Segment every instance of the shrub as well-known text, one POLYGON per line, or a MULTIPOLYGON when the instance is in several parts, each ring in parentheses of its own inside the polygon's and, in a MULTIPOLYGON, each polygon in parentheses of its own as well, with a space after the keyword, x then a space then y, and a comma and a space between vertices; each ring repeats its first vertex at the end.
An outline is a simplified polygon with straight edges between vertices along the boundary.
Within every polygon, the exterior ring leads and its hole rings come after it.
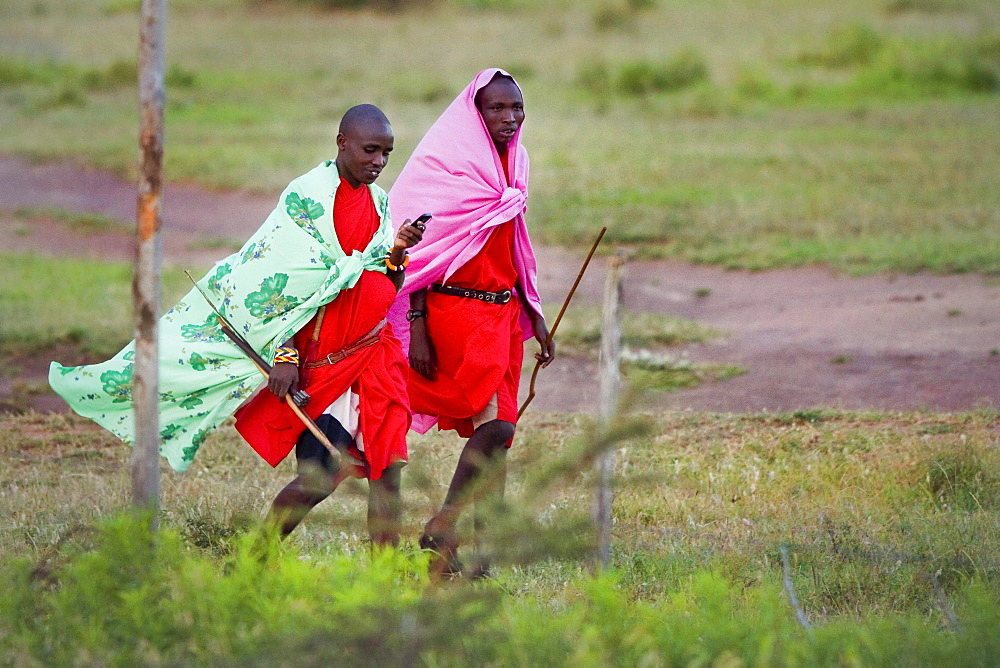
MULTIPOLYGON (((411 8, 419 8, 431 4, 430 0, 296 0, 301 4, 306 4, 329 10, 348 10, 373 9, 392 12, 405 10, 411 8)), ((502 3, 504 0, 469 0, 469 2, 493 2, 502 3)), ((268 0, 258 0, 263 2, 268 0)))
POLYGON ((674 92, 691 86, 699 82, 707 80, 709 76, 709 68, 703 56, 695 49, 686 49, 664 63, 658 64, 642 61, 623 64, 619 70, 618 87, 621 92, 634 96, 642 96, 660 92, 674 92))
POLYGON ((921 12, 932 13, 943 12, 956 9, 957 6, 954 0, 891 0, 883 6, 884 12, 890 15, 911 12, 921 12))
POLYGON ((516 62, 506 64, 503 68, 518 80, 523 81, 534 78, 536 75, 536 71, 534 65, 526 61, 516 62))
POLYGON ((630 25, 631 19, 630 12, 625 8, 607 5, 602 5, 595 10, 592 21, 595 29, 599 31, 606 31, 625 28, 630 25))
POLYGON ((576 85, 601 98, 605 98, 611 94, 613 86, 613 77, 606 63, 602 61, 585 64, 579 69, 576 78, 576 85))
POLYGON ((735 93, 746 100, 755 100, 768 101, 777 98, 780 93, 778 85, 765 74, 757 69, 742 68, 737 74, 734 84, 735 93))
POLYGON ((87 70, 81 76, 81 80, 85 88, 92 90, 106 90, 121 87, 134 86, 138 79, 138 70, 136 61, 119 60, 113 63, 103 70, 87 70))
MULTIPOLYGON (((483 10, 507 10, 526 7, 532 4, 529 0, 455 0, 459 6, 463 6, 470 9, 483 10)), ((418 1, 412 4, 419 4, 418 1)))
POLYGON ((34 83, 51 83, 56 75, 52 67, 40 66, 22 62, 3 59, 0 63, 0 87, 34 83))
POLYGON ((165 75, 165 85, 173 87, 186 89, 193 88, 196 84, 196 73, 189 71, 174 63, 167 71, 165 75))
POLYGON ((949 92, 981 93, 997 90, 1000 85, 1000 40, 995 37, 982 37, 970 43, 953 40, 942 40, 927 42, 906 41, 890 45, 876 62, 858 72, 852 85, 856 92, 879 95, 908 92, 913 95, 937 95, 949 92))
MULTIPOLYGON (((953 633, 938 632, 924 614, 831 622, 807 631, 797 623, 781 587, 771 578, 734 584, 711 570, 699 569, 671 586, 670 594, 648 601, 632 601, 622 583, 629 576, 613 571, 592 579, 575 572, 561 586, 568 596, 561 600, 504 591, 502 585, 427 587, 424 556, 388 550, 371 555, 337 555, 316 563, 247 537, 236 554, 217 561, 189 549, 169 530, 151 534, 140 518, 117 518, 77 544, 65 544, 36 568, 24 561, 0 565, 5 587, 0 590, 0 662, 18 665, 527 665, 907 665, 918 655, 924 665, 994 665, 1000 656, 997 603, 986 588, 974 583, 958 593, 956 611, 963 628, 953 633)), ((646 571, 670 577, 669 564, 648 563, 646 571)))
POLYGON ((139 13, 141 9, 141 0, 110 0, 104 3, 102 10, 107 15, 139 13))
POLYGON ((42 111, 70 107, 83 107, 87 105, 87 96, 75 86, 69 85, 65 85, 52 95, 42 100, 36 105, 36 109, 42 111))
POLYGON ((696 87, 680 106, 680 110, 685 116, 695 118, 713 118, 729 114, 737 114, 740 110, 739 100, 732 95, 727 93, 718 87, 710 85, 704 85, 696 87))
POLYGON ((832 29, 828 34, 824 46, 817 50, 804 52, 798 56, 798 61, 804 64, 815 65, 831 68, 840 68, 871 63, 880 53, 886 41, 870 26, 861 24, 832 29))
POLYGON ((656 8, 657 0, 627 0, 623 6, 620 2, 616 4, 602 4, 595 9, 592 20, 594 28, 600 32, 627 28, 633 25, 636 13, 656 8))

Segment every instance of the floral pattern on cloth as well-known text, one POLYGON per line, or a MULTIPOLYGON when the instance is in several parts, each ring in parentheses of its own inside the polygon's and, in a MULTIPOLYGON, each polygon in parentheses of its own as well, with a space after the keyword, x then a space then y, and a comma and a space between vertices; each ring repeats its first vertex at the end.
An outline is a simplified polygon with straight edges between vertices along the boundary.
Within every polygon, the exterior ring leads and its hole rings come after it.
MULTIPOLYGON (((265 360, 273 360, 275 349, 309 322, 319 307, 335 299, 340 292, 355 285, 365 270, 386 273, 384 259, 393 238, 386 193, 376 185, 369 186, 381 223, 365 250, 345 255, 335 233, 332 218, 334 195, 341 182, 334 161, 326 161, 288 185, 277 206, 262 225, 240 250, 221 261, 197 282, 224 315, 265 360)), ((194 288, 159 320, 160 453, 174 470, 185 471, 206 437, 260 387, 263 377, 252 362, 223 334, 218 317, 194 288)), ((48 383, 79 414, 93 420, 130 444, 134 439, 133 394, 134 340, 108 362, 72 367, 51 363, 48 383)))

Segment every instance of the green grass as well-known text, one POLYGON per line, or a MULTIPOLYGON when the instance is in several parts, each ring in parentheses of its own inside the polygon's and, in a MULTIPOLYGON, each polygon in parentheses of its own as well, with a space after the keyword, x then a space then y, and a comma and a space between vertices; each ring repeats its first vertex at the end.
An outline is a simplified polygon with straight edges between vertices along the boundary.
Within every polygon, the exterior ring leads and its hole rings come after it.
MULTIPOLYGON (((172 2, 168 36, 167 178, 271 192, 331 153, 336 123, 345 108, 363 100, 382 105, 393 121, 398 147, 382 182, 387 187, 424 131, 476 69, 498 63, 521 76, 528 108, 525 139, 533 158, 530 222, 537 241, 575 245, 601 225, 609 225, 608 242, 634 246, 639 255, 754 269, 823 263, 854 273, 887 271, 1000 272, 999 138, 995 121, 1000 105, 1000 8, 988 0, 951 0, 887 3, 773 0, 748 4, 734 17, 728 4, 713 2, 444 2, 400 12, 323 10, 318 3, 172 2), (516 34, 533 48, 511 52, 505 41, 482 39, 493 34, 516 34)), ((137 129, 132 73, 136 28, 134 3, 80 0, 55 5, 49 0, 11 0, 0 11, 0 109, 13 129, 0 135, 0 150, 39 160, 58 159, 113 169, 134 178, 137 129)))
POLYGON ((623 351, 622 362, 622 370, 624 377, 633 388, 640 390, 651 390, 669 392, 695 387, 705 382, 721 381, 746 373, 746 369, 736 365, 714 364, 692 362, 686 356, 661 353, 646 349, 632 350, 627 348, 623 351))
POLYGON ((993 630, 1000 615, 1000 461, 994 441, 1000 418, 996 412, 883 414, 804 411, 791 414, 727 416, 693 413, 650 415, 605 442, 582 417, 527 414, 511 453, 502 566, 487 586, 428 587, 414 543, 424 520, 439 501, 458 453, 458 439, 446 434, 411 435, 412 462, 404 474, 404 543, 400 553, 367 557, 363 497, 357 484, 321 504, 278 552, 262 560, 252 555, 253 530, 276 491, 293 475, 290 461, 273 470, 253 455, 228 424, 211 437, 186 475, 164 472, 160 538, 150 543, 135 526, 115 517, 128 496, 128 449, 105 432, 76 417, 30 415, 0 417, 0 489, 17 490, 0 496, 0 561, 7 586, 0 595, 0 654, 7 662, 75 662, 260 663, 353 655, 367 646, 372 662, 398 661, 415 653, 424 664, 604 664, 729 662, 820 665, 908 663, 918 654, 925 665, 991 665, 1000 653, 993 630), (593 481, 589 457, 606 444, 615 448, 613 568, 605 579, 586 576, 587 519, 593 481), (782 585, 781 547, 787 549, 791 581, 812 632, 798 626, 782 585), (341 615, 357 621, 331 634, 341 615), (952 613, 961 631, 950 631, 952 613))
MULTIPOLYGON (((669 348, 694 343, 699 343, 724 336, 724 332, 716 331, 689 320, 665 314, 633 312, 624 307, 621 312, 621 341, 625 348, 623 352, 623 374, 628 383, 638 389, 670 392, 695 387, 705 382, 724 380, 746 372, 737 366, 695 363, 683 357, 664 351, 669 348)), ((601 339, 601 309, 597 307, 575 306, 566 311, 557 331, 557 342, 560 353, 597 359, 601 339)), ((525 363, 529 369, 534 367, 534 359, 526 355, 525 363)), ((553 307, 547 312, 556 312, 553 307)))
MULTIPOLYGON (((0 415, 0 664, 201 665, 319 663, 463 665, 912 665, 993 665, 1000 662, 996 630, 1000 617, 1000 418, 992 409, 961 413, 850 413, 808 409, 792 413, 733 416, 686 412, 648 415, 604 441, 584 417, 527 413, 511 450, 508 504, 496 526, 502 549, 495 581, 484 586, 428 587, 415 543, 422 525, 442 501, 460 444, 452 434, 410 435, 411 462, 405 471, 402 551, 369 558, 363 484, 350 484, 319 506, 281 549, 263 560, 250 552, 255 528, 274 495, 293 475, 293 461, 272 469, 256 458, 228 423, 212 435, 187 474, 164 473, 158 539, 117 516, 129 497, 129 449, 88 421, 62 415, 0 415), (598 580, 587 576, 594 453, 604 444, 615 450, 612 571, 598 580), (798 626, 782 583, 781 548, 788 549, 790 578, 813 631, 798 626)), ((167 178, 272 191, 330 153, 335 125, 344 108, 360 100, 380 103, 394 120, 398 149, 382 184, 387 186, 425 129, 477 68, 500 63, 522 78, 530 113, 524 136, 534 159, 530 219, 536 241, 576 244, 607 223, 610 241, 635 246, 638 254, 757 269, 825 263, 852 272, 934 270, 1000 273, 998 98, 989 88, 1000 10, 987 0, 773 1, 740 4, 687 1, 527 3, 520 0, 459 0, 408 13, 322 11, 314 5, 181 0, 170 4, 167 178), (682 87, 662 85, 663 72, 684 52, 706 68, 682 87), (515 51, 491 34, 517 34, 532 47, 515 51), (621 78, 630 71, 638 84, 626 95, 621 78)), ((0 11, 0 151, 103 167, 133 176, 136 128, 132 79, 137 3, 128 0, 11 0, 0 11)), ((0 352, 8 360, 56 350, 102 359, 130 338, 129 266, 2 254, 0 352)), ((683 321, 631 314, 624 333, 631 346, 653 348, 720 335, 683 321)), ((594 345, 593 311, 571 309, 560 332, 583 349, 594 345)), ((67 226, 105 223, 36 207, 24 215, 64 216, 67 226)), ((185 290, 185 278, 168 269, 165 305, 185 290)))
MULTIPOLYGON (((723 332, 716 331, 689 320, 666 314, 634 312, 624 307, 621 311, 621 326, 622 344, 636 348, 655 348, 703 342, 724 336, 723 332)), ((602 319, 600 307, 575 305, 567 309, 557 331, 560 350, 576 353, 595 353, 600 344, 602 319)), ((553 313, 557 311, 557 307, 550 307, 545 312, 553 313)))
MULTIPOLYGON (((109 358, 133 337, 130 283, 133 269, 126 263, 106 263, 66 258, 51 258, 32 255, 0 254, 0 262, 7 268, 8 278, 0 290, 0 312, 6 316, 0 323, 0 355, 15 368, 28 362, 32 357, 45 356, 65 364, 85 364, 109 358)), ((623 311, 623 344, 638 350, 638 355, 628 359, 624 368, 627 380, 637 388, 671 391, 729 378, 745 371, 735 366, 696 364, 684 359, 652 352, 675 346, 708 340, 724 334, 670 315, 623 311)), ((595 358, 600 342, 600 309, 577 306, 566 311, 557 335, 561 355, 595 358)), ((102 230, 119 226, 100 217, 47 210, 23 210, 16 214, 27 221, 40 217, 54 218, 77 230, 102 230)), ((161 299, 161 310, 168 308, 188 289, 188 282, 179 268, 164 268, 164 293, 161 299)), ((4 404, 7 410, 22 412, 31 394, 51 394, 49 387, 16 382, 4 404)), ((207 239, 205 248, 215 248, 222 240, 207 239)), ((534 365, 533 357, 525 355, 526 369, 534 365)))
MULTIPOLYGON (((0 254, 0 262, 5 267, 4 280, 0 288, 0 350, 8 358, 50 351, 57 346, 96 359, 110 357, 132 338, 131 282, 132 266, 126 263, 103 263, 71 258, 54 259, 30 255, 0 254)), ((164 291, 161 303, 171 304, 186 291, 187 279, 179 269, 166 269, 164 275, 164 291)))
POLYGON ((89 233, 106 232, 132 233, 132 229, 126 224, 95 213, 77 212, 61 209, 39 208, 22 208, 14 211, 13 216, 18 223, 42 220, 52 220, 64 225, 69 230, 85 234, 89 233))

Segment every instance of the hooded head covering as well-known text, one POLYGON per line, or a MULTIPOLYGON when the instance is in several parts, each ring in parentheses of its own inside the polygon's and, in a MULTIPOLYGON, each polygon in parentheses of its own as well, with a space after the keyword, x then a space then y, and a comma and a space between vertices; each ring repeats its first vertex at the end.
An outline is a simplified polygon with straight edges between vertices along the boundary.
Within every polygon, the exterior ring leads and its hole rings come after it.
MULTIPOLYGON (((528 179, 528 154, 520 144, 521 127, 507 146, 507 155, 511 184, 507 185, 500 157, 475 102, 475 95, 498 74, 513 78, 502 69, 491 68, 479 72, 429 129, 402 170, 389 193, 389 205, 394 227, 398 229, 405 219, 414 219, 422 213, 432 213, 421 242, 411 250, 405 284, 388 316, 406 349, 409 339, 409 330, 404 315, 409 303, 409 294, 437 282, 443 282, 483 248, 494 225, 514 224, 513 260, 525 298, 533 310, 541 314, 537 285, 537 268, 523 215, 526 208, 528 179)), ((532 336, 530 321, 522 308, 521 323, 525 338, 532 336)))

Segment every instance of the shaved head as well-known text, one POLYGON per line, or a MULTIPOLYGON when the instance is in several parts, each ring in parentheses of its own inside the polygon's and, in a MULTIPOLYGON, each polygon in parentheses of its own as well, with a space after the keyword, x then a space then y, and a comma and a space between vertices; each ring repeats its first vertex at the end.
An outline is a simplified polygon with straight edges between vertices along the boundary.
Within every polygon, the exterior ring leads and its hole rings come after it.
POLYGON ((373 129, 387 127, 391 127, 387 118, 383 112, 376 106, 369 104, 361 104, 350 108, 344 115, 340 123, 339 130, 339 134, 348 134, 363 129, 373 129))
POLYGON ((346 112, 341 121, 337 138, 338 154, 336 162, 339 173, 354 189, 361 184, 370 184, 375 181, 388 161, 394 141, 391 125, 382 111, 373 105, 363 104, 352 107, 346 112))

